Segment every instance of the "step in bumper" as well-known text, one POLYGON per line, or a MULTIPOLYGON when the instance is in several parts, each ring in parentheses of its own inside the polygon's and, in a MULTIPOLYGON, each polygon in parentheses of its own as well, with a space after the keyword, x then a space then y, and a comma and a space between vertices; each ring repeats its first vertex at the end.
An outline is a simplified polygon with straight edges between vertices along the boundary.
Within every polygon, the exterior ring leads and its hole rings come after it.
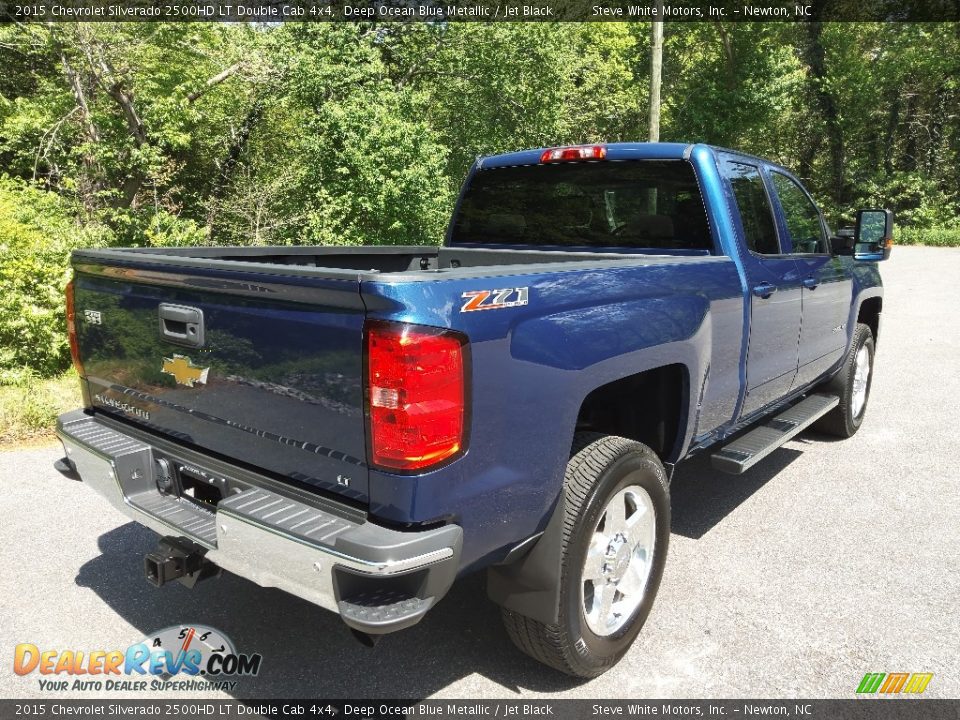
POLYGON ((66 452, 66 465, 85 483, 125 515, 160 534, 185 537, 207 548, 206 560, 265 587, 276 587, 339 614, 350 627, 365 633, 382 634, 414 625, 446 593, 457 574, 463 530, 454 524, 423 531, 396 531, 359 517, 355 509, 338 513, 327 504, 324 509, 264 487, 250 486, 221 500, 215 507, 206 508, 189 499, 159 492, 155 479, 154 449, 147 443, 79 410, 60 416, 56 430, 66 452))

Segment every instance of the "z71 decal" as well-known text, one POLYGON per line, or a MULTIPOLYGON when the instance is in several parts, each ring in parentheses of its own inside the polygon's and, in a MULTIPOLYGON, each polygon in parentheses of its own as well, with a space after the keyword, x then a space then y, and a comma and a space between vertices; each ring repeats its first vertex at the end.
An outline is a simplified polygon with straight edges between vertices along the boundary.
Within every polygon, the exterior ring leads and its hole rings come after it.
POLYGON ((528 287, 517 288, 469 291, 463 293, 462 297, 465 301, 461 308, 461 312, 468 312, 484 310, 492 310, 528 305, 528 287))

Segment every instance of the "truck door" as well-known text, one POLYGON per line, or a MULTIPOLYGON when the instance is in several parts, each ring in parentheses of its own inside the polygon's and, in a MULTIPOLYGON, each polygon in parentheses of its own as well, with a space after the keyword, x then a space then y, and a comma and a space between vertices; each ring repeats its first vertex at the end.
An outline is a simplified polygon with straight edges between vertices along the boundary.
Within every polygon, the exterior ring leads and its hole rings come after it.
POLYGON ((747 394, 741 412, 742 417, 779 399, 788 393, 793 383, 797 368, 797 346, 800 332, 801 312, 801 280, 796 259, 782 251, 771 202, 759 167, 738 159, 723 162, 724 174, 729 183, 736 206, 735 221, 739 220, 740 241, 738 245, 747 278, 747 298, 750 305, 750 324, 746 370, 747 394))
POLYGON ((783 233, 790 242, 791 253, 797 263, 802 285, 802 324, 799 344, 798 369, 794 387, 799 388, 812 382, 840 361, 845 351, 848 335, 846 326, 851 305, 853 288, 851 275, 840 258, 831 254, 822 218, 814 202, 795 179, 778 170, 770 170, 770 177, 781 211, 783 233))

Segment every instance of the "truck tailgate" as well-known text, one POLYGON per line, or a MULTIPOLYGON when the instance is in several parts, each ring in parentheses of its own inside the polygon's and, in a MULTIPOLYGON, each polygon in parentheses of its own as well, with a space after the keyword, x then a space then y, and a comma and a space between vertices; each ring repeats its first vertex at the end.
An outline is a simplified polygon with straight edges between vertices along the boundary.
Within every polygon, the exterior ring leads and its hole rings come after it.
POLYGON ((368 501, 364 419, 362 408, 362 329, 365 315, 357 280, 274 276, 177 268, 176 272, 77 263, 74 285, 76 322, 80 352, 94 408, 182 442, 303 485, 330 491, 360 502, 368 501))

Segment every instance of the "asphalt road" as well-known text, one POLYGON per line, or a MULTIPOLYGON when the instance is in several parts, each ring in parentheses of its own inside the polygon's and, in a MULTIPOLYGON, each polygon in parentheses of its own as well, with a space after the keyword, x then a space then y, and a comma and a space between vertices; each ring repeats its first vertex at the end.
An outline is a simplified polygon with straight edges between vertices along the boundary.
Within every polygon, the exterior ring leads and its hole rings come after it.
POLYGON ((122 649, 159 628, 184 622, 204 623, 225 631, 242 651, 264 654, 262 674, 237 686, 236 697, 534 698, 851 697, 865 672, 933 672, 926 697, 960 697, 960 440, 960 249, 897 248, 883 268, 887 291, 872 394, 864 427, 853 439, 839 443, 807 432, 741 477, 717 475, 700 459, 680 468, 673 484, 673 534, 664 582, 648 624, 627 656, 614 670, 590 682, 577 682, 547 670, 514 649, 500 627, 498 610, 485 599, 482 576, 464 579, 418 627, 384 639, 373 651, 359 646, 336 617, 289 595, 230 576, 188 590, 177 585, 156 590, 143 581, 142 557, 156 542, 151 532, 125 519, 81 484, 64 480, 51 468, 59 447, 0 452, 0 697, 41 696, 36 675, 23 678, 12 673, 13 646, 24 641, 54 649, 122 649))

